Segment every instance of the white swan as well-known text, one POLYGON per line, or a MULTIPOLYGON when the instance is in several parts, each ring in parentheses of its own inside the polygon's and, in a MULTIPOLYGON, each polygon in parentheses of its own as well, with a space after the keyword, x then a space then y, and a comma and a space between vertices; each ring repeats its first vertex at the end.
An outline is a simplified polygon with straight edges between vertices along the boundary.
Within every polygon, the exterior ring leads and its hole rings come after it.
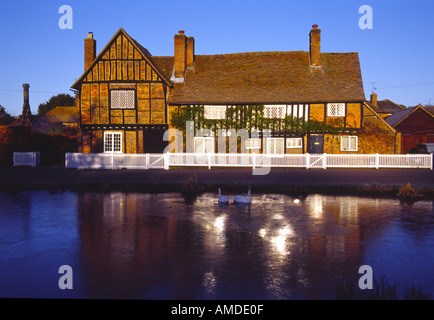
POLYGON ((229 203, 229 198, 225 196, 221 196, 221 190, 220 188, 218 189, 219 193, 219 198, 218 200, 219 204, 225 204, 229 203))
POLYGON ((244 204, 251 203, 251 186, 249 186, 248 189, 248 196, 246 197, 247 196, 238 195, 233 198, 234 204, 244 204))

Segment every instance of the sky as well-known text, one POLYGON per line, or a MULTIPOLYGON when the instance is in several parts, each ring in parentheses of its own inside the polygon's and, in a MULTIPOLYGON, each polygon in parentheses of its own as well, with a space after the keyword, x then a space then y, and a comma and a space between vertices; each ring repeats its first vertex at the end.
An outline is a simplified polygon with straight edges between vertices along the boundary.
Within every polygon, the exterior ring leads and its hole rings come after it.
POLYGON ((314 24, 318 24, 321 31, 321 52, 358 52, 360 61, 366 97, 368 101, 374 89, 380 100, 388 99, 407 106, 434 104, 434 25, 432 18, 434 11, 434 1, 428 0, 230 0, 211 1, 207 0, 143 0, 139 1, 57 0, 31 1, 3 1, 0 13, 0 104, 13 116, 21 115, 23 103, 22 83, 30 83, 30 104, 32 113, 36 114, 39 105, 58 93, 72 93, 69 88, 84 72, 84 39, 89 32, 93 32, 99 53, 120 27, 155 56, 173 56, 173 36, 180 30, 185 30, 185 35, 195 37, 195 54, 217 54, 262 51, 309 51, 309 32, 314 24), (359 13, 360 6, 368 5, 372 10, 372 28, 362 29, 358 21, 367 22, 366 10, 359 13), (58 9, 64 5, 70 6, 72 13, 68 16, 58 9), (71 29, 61 29, 58 21, 69 22, 71 29))

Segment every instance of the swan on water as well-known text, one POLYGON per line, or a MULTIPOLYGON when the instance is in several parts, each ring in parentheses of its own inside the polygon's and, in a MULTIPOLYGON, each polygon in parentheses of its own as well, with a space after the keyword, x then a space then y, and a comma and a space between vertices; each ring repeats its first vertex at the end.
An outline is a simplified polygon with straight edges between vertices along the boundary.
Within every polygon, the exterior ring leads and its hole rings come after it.
POLYGON ((233 198, 234 203, 236 204, 251 203, 251 186, 249 186, 248 189, 248 195, 247 197, 242 195, 238 195, 233 198))

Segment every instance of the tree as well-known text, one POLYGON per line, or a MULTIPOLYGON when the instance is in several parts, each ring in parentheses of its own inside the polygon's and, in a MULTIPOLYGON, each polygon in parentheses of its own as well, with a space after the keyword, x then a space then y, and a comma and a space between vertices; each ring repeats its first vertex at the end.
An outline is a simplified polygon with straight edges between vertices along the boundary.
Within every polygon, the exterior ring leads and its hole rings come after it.
POLYGON ((0 105, 0 125, 7 125, 11 124, 14 120, 14 118, 6 111, 4 107, 0 105))
POLYGON ((41 103, 38 107, 38 115, 41 116, 46 114, 46 113, 59 106, 74 106, 75 104, 75 98, 68 94, 61 93, 51 97, 49 100, 44 103, 41 103))

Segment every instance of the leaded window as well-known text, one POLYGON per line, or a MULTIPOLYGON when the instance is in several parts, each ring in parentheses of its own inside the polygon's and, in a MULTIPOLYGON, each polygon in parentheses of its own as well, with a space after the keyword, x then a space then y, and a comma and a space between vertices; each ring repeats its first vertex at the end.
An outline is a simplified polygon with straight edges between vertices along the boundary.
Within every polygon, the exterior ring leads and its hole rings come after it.
POLYGON ((327 116, 332 117, 344 117, 345 115, 345 103, 330 103, 328 104, 327 105, 327 116))
POLYGON ((286 141, 286 147, 289 148, 302 148, 302 138, 287 138, 286 141))
POLYGON ((264 108, 264 117, 267 118, 271 118, 284 119, 286 115, 286 105, 265 105, 264 108))
POLYGON ((226 117, 226 106, 206 105, 204 107, 204 115, 205 119, 212 119, 210 120, 219 119, 225 119, 226 117))
POLYGON ((135 91, 133 90, 112 90, 111 93, 111 108, 116 109, 134 109, 135 107, 135 91))
POLYGON ((285 144, 284 143, 284 138, 267 138, 267 153, 270 154, 284 154, 285 152, 285 147, 284 149, 285 144))

